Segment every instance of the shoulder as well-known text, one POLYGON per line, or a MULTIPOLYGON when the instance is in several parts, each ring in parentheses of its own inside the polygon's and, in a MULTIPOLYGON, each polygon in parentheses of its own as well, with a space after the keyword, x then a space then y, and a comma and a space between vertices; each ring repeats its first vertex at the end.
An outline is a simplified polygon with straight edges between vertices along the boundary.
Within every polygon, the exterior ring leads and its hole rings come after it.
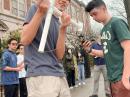
POLYGON ((112 21, 111 26, 113 30, 124 31, 127 29, 128 31, 129 27, 128 24, 125 22, 126 21, 120 18, 114 18, 112 21))
POLYGON ((35 4, 34 4, 29 8, 27 16, 28 16, 28 14, 31 15, 29 14, 34 15, 34 13, 35 13, 37 9, 37 5, 35 4))
POLYGON ((2 56, 2 60, 9 60, 11 57, 11 53, 7 50, 3 52, 2 56))
POLYGON ((37 5, 35 4, 33 4, 30 8, 30 10, 36 10, 37 9, 37 5))
POLYGON ((19 54, 18 56, 17 54, 17 58, 23 58, 24 56, 19 54))
POLYGON ((7 50, 6 49, 3 53, 3 56, 8 57, 10 54, 11 53, 7 50))
POLYGON ((123 23, 123 24, 127 24, 123 19, 115 17, 112 18, 112 23, 110 24, 115 25, 117 25, 123 23))
POLYGON ((18 58, 22 57, 18 54, 17 57, 18 58))
POLYGON ((18 63, 24 60, 24 56, 19 54, 18 56, 17 54, 17 61, 18 63))

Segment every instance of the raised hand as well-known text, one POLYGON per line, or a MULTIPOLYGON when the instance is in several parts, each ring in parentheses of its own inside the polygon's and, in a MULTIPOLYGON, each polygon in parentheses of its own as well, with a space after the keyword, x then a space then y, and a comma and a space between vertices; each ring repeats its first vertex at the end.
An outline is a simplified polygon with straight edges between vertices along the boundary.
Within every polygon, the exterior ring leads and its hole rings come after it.
POLYGON ((44 13, 48 13, 47 12, 50 6, 50 0, 37 0, 37 2, 36 2, 40 11, 44 13))
POLYGON ((71 21, 70 15, 69 15, 64 12, 62 12, 61 21, 61 27, 64 28, 65 28, 70 25, 70 19, 71 21))

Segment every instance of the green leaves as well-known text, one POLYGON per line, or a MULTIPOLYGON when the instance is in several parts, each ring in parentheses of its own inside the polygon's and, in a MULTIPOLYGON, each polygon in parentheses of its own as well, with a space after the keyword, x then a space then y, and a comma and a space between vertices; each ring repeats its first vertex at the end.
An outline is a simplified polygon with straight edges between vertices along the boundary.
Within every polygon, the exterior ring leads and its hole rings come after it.
POLYGON ((2 53, 5 48, 7 48, 7 41, 11 38, 16 38, 19 43, 20 39, 20 29, 17 29, 17 30, 9 32, 4 32, 6 33, 0 40, 0 58, 1 60, 2 53))

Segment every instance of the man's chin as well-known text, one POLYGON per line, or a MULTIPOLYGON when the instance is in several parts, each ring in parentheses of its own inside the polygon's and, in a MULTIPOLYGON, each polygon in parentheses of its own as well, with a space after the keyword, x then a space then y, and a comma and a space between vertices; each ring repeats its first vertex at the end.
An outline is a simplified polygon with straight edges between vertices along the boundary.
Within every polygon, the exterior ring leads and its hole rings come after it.
POLYGON ((60 8, 62 7, 58 8, 60 11, 65 11, 66 8, 60 8))
POLYGON ((62 12, 66 10, 61 8, 59 10, 62 12))
POLYGON ((97 21, 95 22, 102 23, 102 22, 98 20, 94 20, 97 21))

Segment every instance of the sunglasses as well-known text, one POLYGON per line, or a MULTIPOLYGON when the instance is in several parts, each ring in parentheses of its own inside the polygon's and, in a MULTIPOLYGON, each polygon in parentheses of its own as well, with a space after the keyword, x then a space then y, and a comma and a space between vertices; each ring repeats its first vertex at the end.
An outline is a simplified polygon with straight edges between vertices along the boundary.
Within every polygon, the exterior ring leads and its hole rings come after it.
POLYGON ((17 46, 19 44, 15 43, 11 43, 11 45, 13 45, 17 46))

